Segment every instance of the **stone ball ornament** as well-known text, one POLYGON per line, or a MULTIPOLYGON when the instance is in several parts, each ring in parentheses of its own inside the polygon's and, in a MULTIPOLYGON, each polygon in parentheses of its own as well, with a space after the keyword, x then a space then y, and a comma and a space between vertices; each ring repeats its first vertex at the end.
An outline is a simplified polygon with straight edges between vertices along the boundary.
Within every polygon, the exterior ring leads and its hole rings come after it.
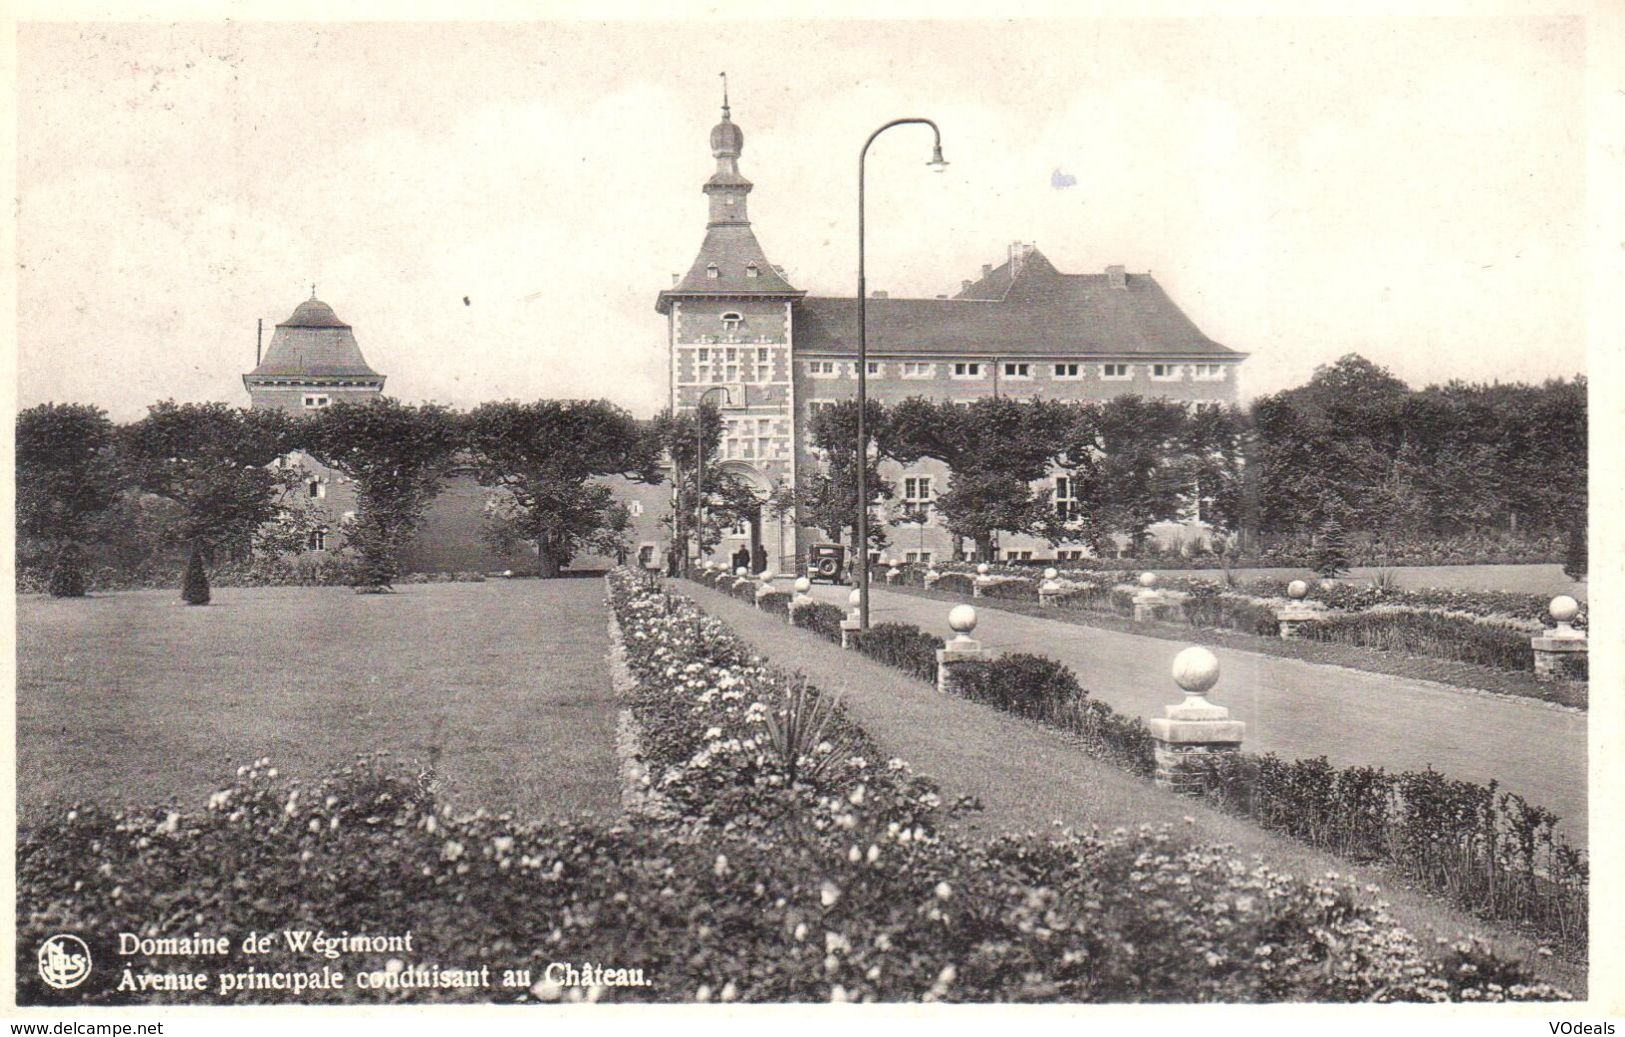
POLYGON ((1178 686, 1189 694, 1202 695, 1214 687, 1220 677, 1220 666, 1216 657, 1208 649, 1198 646, 1184 648, 1177 654, 1171 668, 1173 678, 1178 686))
POLYGON ((848 603, 851 608, 860 608, 862 596, 861 590, 857 589, 853 589, 848 596, 848 603))
POLYGON ((770 584, 774 578, 774 574, 772 570, 768 569, 759 574, 758 578, 761 583, 765 585, 770 584))
POLYGON ((1570 623, 1579 615, 1579 604, 1576 599, 1568 595, 1558 595, 1551 600, 1548 611, 1553 620, 1559 623, 1566 624, 1570 623))
POLYGON ((811 586, 811 580, 804 576, 797 578, 794 584, 794 588, 797 593, 804 594, 810 592, 811 586))
POLYGON ((1053 581, 1057 579, 1059 574, 1057 569, 1048 566, 1043 572, 1043 578, 1046 580, 1053 581))
POLYGON ((1287 592, 1288 597, 1295 601, 1302 601, 1307 595, 1309 590, 1308 585, 1304 580, 1296 579, 1288 583, 1287 592))
POLYGON ((735 575, 739 577, 744 577, 748 576, 748 572, 747 567, 741 566, 736 568, 735 575))
POLYGON ((976 570, 977 574, 985 576, 989 571, 989 565, 984 562, 982 563, 978 563, 976 570))
POLYGON ((1156 573, 1148 571, 1141 573, 1138 579, 1140 586, 1148 589, 1152 588, 1156 585, 1158 578, 1156 573))
POLYGON ((948 617, 949 626, 956 634, 967 635, 976 628, 978 621, 976 609, 971 605, 962 604, 956 606, 950 610, 948 617))

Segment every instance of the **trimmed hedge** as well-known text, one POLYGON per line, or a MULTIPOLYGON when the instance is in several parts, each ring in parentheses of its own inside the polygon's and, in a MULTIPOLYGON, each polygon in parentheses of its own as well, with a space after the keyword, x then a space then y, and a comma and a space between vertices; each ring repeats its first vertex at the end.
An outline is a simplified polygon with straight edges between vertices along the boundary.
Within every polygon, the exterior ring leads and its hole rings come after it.
POLYGON ((794 625, 812 631, 830 641, 839 644, 841 640, 840 624, 846 617, 846 611, 837 606, 821 602, 816 602, 798 608, 794 615, 794 625))
POLYGON ((912 624, 886 623, 873 626, 867 630, 854 632, 853 643, 857 650, 873 659, 902 670, 927 682, 935 682, 937 669, 936 653, 945 644, 941 638, 928 634, 912 624))
POLYGON ((970 595, 974 593, 974 576, 963 573, 942 573, 934 585, 934 589, 947 593, 970 595))
POLYGON ((1514 671, 1532 672, 1534 667, 1529 634, 1511 627, 1477 621, 1471 618, 1407 610, 1394 610, 1330 615, 1301 624, 1298 635, 1306 639, 1429 656, 1514 671))
POLYGON ((787 592, 773 591, 755 600, 757 607, 762 610, 781 617, 787 616, 788 607, 793 595, 787 592))

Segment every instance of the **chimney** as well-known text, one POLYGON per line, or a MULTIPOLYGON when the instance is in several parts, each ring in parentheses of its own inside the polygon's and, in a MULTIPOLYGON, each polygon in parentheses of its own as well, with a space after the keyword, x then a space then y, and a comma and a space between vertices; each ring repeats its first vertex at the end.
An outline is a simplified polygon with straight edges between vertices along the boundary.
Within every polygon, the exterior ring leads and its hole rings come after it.
POLYGON ((256 368, 261 364, 262 360, 263 324, 263 318, 259 318, 257 324, 256 349, 256 368))
POLYGON ((884 290, 875 290, 871 292, 871 299, 885 299, 889 298, 889 293, 884 290))
POLYGON ((1009 247, 1009 260, 1012 279, 1020 273, 1026 259, 1032 250, 1032 245, 1018 241, 1012 243, 1009 247))
POLYGON ((672 273, 671 275, 672 285, 674 286, 678 284, 681 276, 677 273, 672 273))
POLYGON ((1126 289, 1126 274, 1124 265, 1111 265, 1106 268, 1106 274, 1109 287, 1115 289, 1126 289))
POLYGON ((992 269, 992 264, 982 264, 982 278, 985 279, 991 275, 992 269))
POLYGON ((973 281, 969 279, 964 279, 962 282, 962 292, 967 291, 973 286, 973 281))
POLYGON ((938 300, 945 300, 949 297, 945 294, 939 294, 934 297, 938 300))

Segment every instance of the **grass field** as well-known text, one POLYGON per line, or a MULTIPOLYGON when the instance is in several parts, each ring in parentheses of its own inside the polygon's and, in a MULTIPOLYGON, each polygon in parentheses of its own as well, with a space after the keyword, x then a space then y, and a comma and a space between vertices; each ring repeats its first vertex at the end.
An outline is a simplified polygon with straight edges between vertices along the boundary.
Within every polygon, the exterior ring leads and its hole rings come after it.
POLYGON ((78 600, 18 597, 18 806, 23 814, 47 802, 153 803, 173 796, 195 807, 243 764, 266 755, 287 775, 316 776, 359 753, 386 750, 407 763, 431 765, 448 780, 451 802, 529 816, 620 809, 614 745, 615 709, 608 682, 602 581, 575 579, 402 586, 394 595, 359 596, 340 588, 216 589, 212 606, 183 607, 174 591, 119 593, 78 600))

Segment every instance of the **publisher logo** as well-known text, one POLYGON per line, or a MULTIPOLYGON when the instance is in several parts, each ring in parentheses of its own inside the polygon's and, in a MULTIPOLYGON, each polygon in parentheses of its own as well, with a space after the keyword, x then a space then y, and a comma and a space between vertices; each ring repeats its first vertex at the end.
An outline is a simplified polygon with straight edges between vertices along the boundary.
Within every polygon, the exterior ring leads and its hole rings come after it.
POLYGON ((87 946, 77 935, 59 934, 49 938, 41 945, 38 956, 38 971, 45 983, 54 988, 64 990, 73 988, 83 982, 91 970, 91 955, 87 946))

